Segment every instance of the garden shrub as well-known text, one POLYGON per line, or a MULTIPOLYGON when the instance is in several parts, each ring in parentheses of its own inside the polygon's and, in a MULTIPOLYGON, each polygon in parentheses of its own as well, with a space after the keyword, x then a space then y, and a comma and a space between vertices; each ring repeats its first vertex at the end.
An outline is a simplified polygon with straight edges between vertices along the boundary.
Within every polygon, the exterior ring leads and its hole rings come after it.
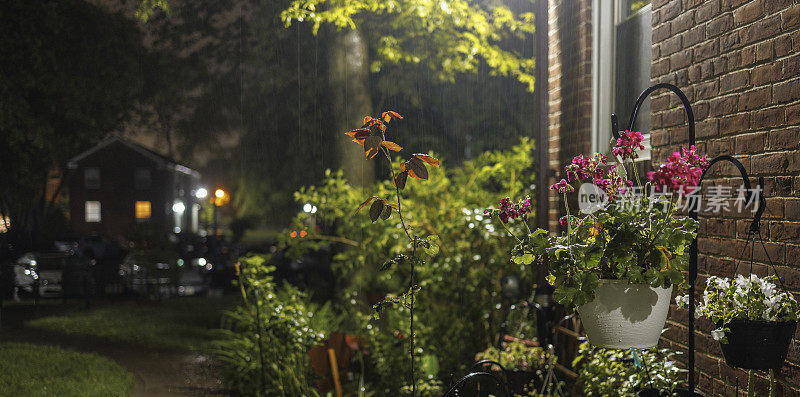
MULTIPOLYGON (((429 252, 425 263, 416 265, 417 282, 420 287, 415 306, 416 351, 418 379, 428 385, 438 380, 449 381, 451 375, 459 377, 473 361, 474 355, 495 342, 502 318, 501 304, 506 304, 500 293, 499 281, 503 275, 518 274, 526 287, 532 285, 535 276, 529 268, 514 264, 509 259, 507 248, 511 243, 506 231, 491 224, 483 214, 486 204, 508 195, 519 197, 531 193, 533 143, 525 139, 510 150, 485 153, 457 168, 430 170, 428 184, 409 183, 403 191, 403 213, 410 226, 421 236, 431 235, 440 249, 429 252)), ((368 380, 379 394, 397 395, 407 381, 410 364, 408 347, 409 311, 401 304, 384 308, 379 317, 373 316, 372 305, 406 288, 409 280, 408 264, 385 260, 408 251, 408 242, 403 239, 398 217, 394 213, 388 220, 372 223, 368 216, 353 216, 354 211, 366 196, 389 197, 394 191, 393 182, 386 180, 364 189, 349 185, 341 173, 328 171, 322 185, 303 188, 295 196, 300 204, 310 203, 319 209, 315 214, 301 213, 293 220, 292 230, 308 230, 305 237, 283 235, 284 242, 296 256, 322 245, 332 245, 334 250, 332 269, 337 278, 335 308, 344 322, 341 331, 364 336, 371 372, 368 380)))
POLYGON ((577 381, 585 396, 634 396, 638 390, 646 388, 654 388, 660 391, 671 391, 679 386, 684 375, 687 371, 678 367, 674 357, 677 353, 671 350, 658 348, 646 351, 638 351, 636 358, 631 350, 606 349, 592 346, 588 341, 584 340, 579 347, 578 354, 572 364, 579 374, 577 381))
POLYGON ((262 256, 251 256, 241 259, 239 284, 244 304, 224 315, 218 340, 214 344, 213 353, 222 365, 226 382, 234 394, 246 396, 312 396, 317 395, 308 349, 326 337, 330 329, 337 327, 336 319, 328 304, 318 305, 310 302, 306 294, 287 283, 277 287, 271 274, 275 268, 266 263, 266 258, 262 256), (261 345, 259 347, 259 324, 261 345))

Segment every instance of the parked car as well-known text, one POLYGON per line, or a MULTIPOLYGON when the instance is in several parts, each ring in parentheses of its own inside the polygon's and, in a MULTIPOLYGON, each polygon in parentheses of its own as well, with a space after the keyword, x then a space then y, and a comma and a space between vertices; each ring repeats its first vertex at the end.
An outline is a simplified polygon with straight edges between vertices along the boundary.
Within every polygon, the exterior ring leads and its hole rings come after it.
POLYGON ((30 294, 42 297, 71 297, 92 295, 94 288, 94 283, 92 275, 92 261, 82 255, 72 252, 31 252, 23 255, 16 261, 11 272, 13 279, 14 297, 19 298, 21 294, 30 294))

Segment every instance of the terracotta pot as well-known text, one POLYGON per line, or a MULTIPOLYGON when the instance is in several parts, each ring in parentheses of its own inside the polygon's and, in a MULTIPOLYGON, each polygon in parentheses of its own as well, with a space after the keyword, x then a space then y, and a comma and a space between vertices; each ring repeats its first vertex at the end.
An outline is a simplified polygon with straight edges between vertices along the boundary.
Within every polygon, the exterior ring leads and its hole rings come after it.
POLYGON ((595 346, 607 348, 624 349, 634 348, 638 349, 651 348, 657 345, 659 339, 667 317, 672 288, 654 288, 646 284, 632 284, 625 280, 601 280, 595 295, 595 300, 579 307, 578 312, 590 343, 595 346))
POLYGON ((783 364, 787 355, 790 342, 797 326, 797 321, 776 322, 772 321, 742 320, 732 320, 726 327, 731 331, 725 333, 728 343, 720 344, 726 362, 729 366, 747 369, 755 369, 759 370, 780 368, 783 364))

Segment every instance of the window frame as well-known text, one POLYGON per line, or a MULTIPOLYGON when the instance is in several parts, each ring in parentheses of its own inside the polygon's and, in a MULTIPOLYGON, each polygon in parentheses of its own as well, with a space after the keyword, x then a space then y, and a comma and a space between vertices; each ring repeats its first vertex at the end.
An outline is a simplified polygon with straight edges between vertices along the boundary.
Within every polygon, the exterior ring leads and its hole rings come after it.
MULTIPOLYGON (((631 17, 623 9, 624 0, 592 0, 592 104, 591 127, 591 144, 592 152, 601 152, 605 153, 610 151, 609 144, 612 138, 610 114, 614 112, 616 77, 616 29, 619 24, 631 17)), ((643 132, 645 149, 639 152, 639 161, 651 160, 651 153, 650 132, 643 132)), ((617 115, 619 124, 626 125, 628 121, 628 115, 617 115)), ((652 9, 652 2, 637 10, 636 14, 652 9)))

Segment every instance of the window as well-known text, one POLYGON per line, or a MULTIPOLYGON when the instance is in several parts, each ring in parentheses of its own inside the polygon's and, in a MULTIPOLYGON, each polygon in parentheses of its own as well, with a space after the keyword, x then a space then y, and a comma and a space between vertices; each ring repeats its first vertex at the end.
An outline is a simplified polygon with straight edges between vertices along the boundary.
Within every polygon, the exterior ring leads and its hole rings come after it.
POLYGON ((151 173, 150 169, 146 168, 137 168, 134 174, 134 178, 135 188, 138 190, 143 190, 150 189, 152 182, 151 173))
POLYGON ((149 220, 151 217, 151 201, 135 201, 135 216, 137 220, 142 221, 149 220))
MULTIPOLYGON (((643 90, 650 86, 650 67, 652 56, 652 33, 650 1, 620 0, 608 1, 594 0, 593 5, 593 90, 592 113, 592 145, 594 151, 607 152, 612 136, 610 114, 617 114, 620 129, 628 128, 629 119, 637 98, 643 90)), ((640 152, 640 160, 650 159, 649 136, 650 99, 646 99, 642 105, 638 114, 636 123, 632 128, 645 134, 645 151, 640 152)))
POLYGON ((100 175, 100 169, 96 167, 89 167, 84 169, 84 178, 85 188, 90 189, 99 189, 101 184, 100 175))
POLYGON ((101 222, 101 203, 98 201, 85 201, 85 222, 101 222))

